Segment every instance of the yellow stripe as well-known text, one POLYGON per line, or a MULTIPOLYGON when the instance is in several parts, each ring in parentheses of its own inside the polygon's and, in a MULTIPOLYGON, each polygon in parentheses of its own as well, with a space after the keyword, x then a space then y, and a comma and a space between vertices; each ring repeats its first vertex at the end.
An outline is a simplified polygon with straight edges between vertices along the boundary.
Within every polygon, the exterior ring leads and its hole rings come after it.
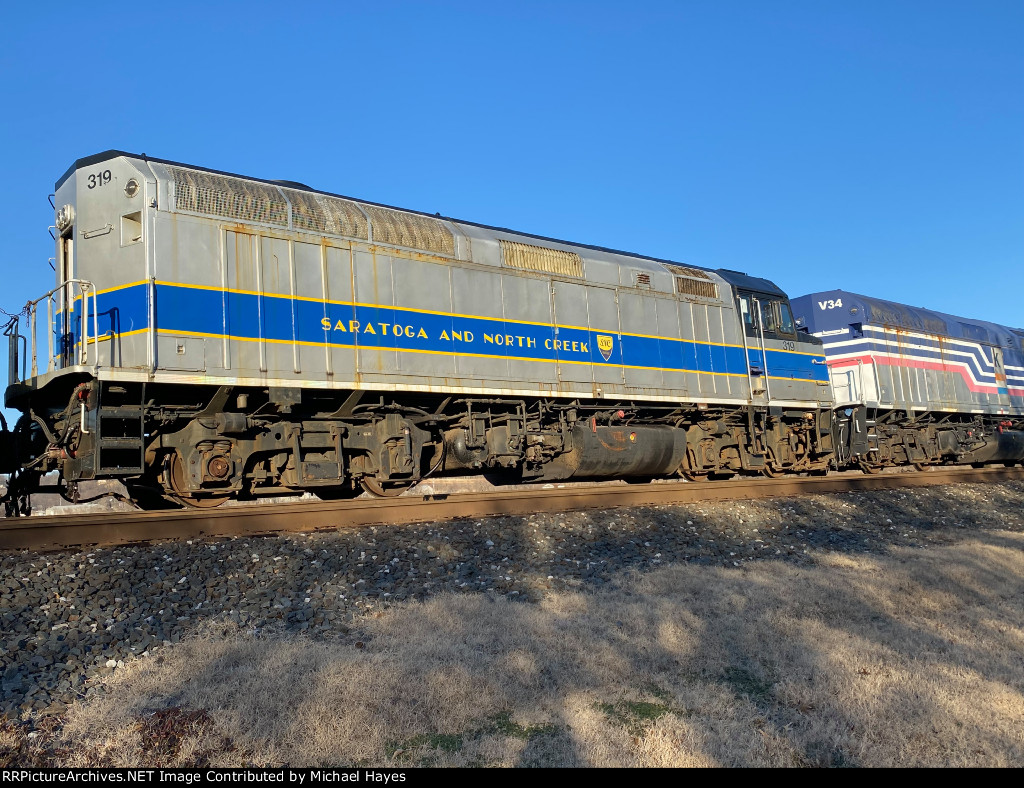
MULTIPOLYGON (((149 329, 147 327, 126 332, 117 332, 116 335, 119 339, 122 338, 141 334, 148 333, 149 329)), ((103 341, 110 340, 114 334, 113 332, 109 332, 97 338, 90 337, 87 341, 87 344, 93 344, 98 341, 103 341)))
MULTIPOLYGON (((328 343, 274 339, 264 339, 198 332, 166 329, 158 329, 158 334, 232 340, 236 341, 257 342, 261 341, 273 344, 296 345, 311 347, 324 347, 370 351, 412 353, 435 355, 530 362, 587 365, 609 368, 623 367, 629 369, 666 372, 680 374, 694 374, 729 377, 748 377, 743 373, 726 373, 675 368, 652 367, 635 365, 625 365, 587 361, 578 361, 566 359, 553 359, 468 353, 459 353, 421 349, 399 348, 380 348, 340 343, 328 343)), ((809 379, 783 377, 768 375, 769 379, 796 382, 816 383, 821 382, 809 379)), ((120 338, 147 333, 148 329, 144 328, 118 334, 120 338)), ((99 337, 99 341, 111 340, 111 334, 99 337)), ((96 343, 97 339, 89 338, 88 344, 96 343)))
MULTIPOLYGON (((378 309, 392 309, 415 314, 429 314, 438 316, 479 320, 499 320, 506 323, 544 327, 564 328, 589 332, 606 332, 610 334, 711 346, 744 349, 743 345, 663 336, 629 332, 621 332, 616 329, 606 329, 521 320, 509 318, 492 318, 483 316, 361 302, 333 300, 286 294, 269 293, 263 292, 262 296, 341 306, 363 307, 378 309)), ((203 290, 213 292, 260 296, 260 292, 230 288, 224 288, 159 280, 154 283, 158 285, 203 290)), ((149 284, 147 279, 120 286, 101 290, 96 294, 105 294, 132 287, 149 284)), ((772 352, 787 353, 825 359, 824 354, 772 348, 766 348, 772 352)))
MULTIPOLYGON (((746 378, 746 373, 726 373, 696 370, 628 365, 564 359, 554 359, 469 353, 460 353, 422 349, 364 346, 342 343, 328 343, 297 340, 265 339, 199 332, 158 329, 159 334, 205 338, 223 339, 247 342, 264 342, 273 344, 294 345, 310 347, 326 347, 370 351, 408 353, 503 360, 512 360, 526 362, 586 365, 609 368, 621 368, 666 372, 681 374, 696 374, 716 376, 746 378)), ((768 375, 770 379, 809 382, 817 382, 812 380, 772 376, 768 375)))

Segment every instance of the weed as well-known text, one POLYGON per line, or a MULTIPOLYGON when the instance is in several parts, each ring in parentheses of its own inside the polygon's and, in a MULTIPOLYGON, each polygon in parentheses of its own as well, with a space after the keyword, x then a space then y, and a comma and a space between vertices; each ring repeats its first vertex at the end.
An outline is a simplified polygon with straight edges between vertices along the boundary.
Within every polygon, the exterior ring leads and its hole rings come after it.
POLYGON ((769 702, 773 697, 773 682, 762 679, 745 669, 733 666, 726 669, 722 676, 721 681, 732 688, 735 694, 739 697, 745 696, 756 702, 769 702))
POLYGON ((420 734, 404 742, 390 746, 386 751, 389 757, 416 749, 425 748, 432 750, 439 750, 450 753, 459 751, 463 745, 463 734, 420 734))
MULTIPOLYGON (((397 757, 405 755, 412 755, 414 751, 425 749, 430 752, 440 751, 451 753, 461 750, 465 742, 476 740, 486 735, 497 734, 528 741, 537 736, 553 733, 557 728, 553 724, 529 726, 522 726, 512 720, 510 712, 503 712, 488 719, 485 725, 467 732, 458 734, 421 734, 403 742, 389 746, 386 751, 389 757, 397 757)), ((431 766, 437 759, 428 755, 417 762, 422 766, 431 766)))
POLYGON ((539 725, 523 727, 512 721, 509 711, 490 718, 490 727, 481 730, 486 733, 497 733, 527 741, 537 736, 553 733, 557 729, 554 724, 539 725))
POLYGON ((664 704, 641 701, 620 701, 614 704, 606 703, 600 703, 595 706, 610 719, 620 724, 634 735, 638 735, 647 724, 655 721, 669 713, 677 713, 669 706, 664 704))

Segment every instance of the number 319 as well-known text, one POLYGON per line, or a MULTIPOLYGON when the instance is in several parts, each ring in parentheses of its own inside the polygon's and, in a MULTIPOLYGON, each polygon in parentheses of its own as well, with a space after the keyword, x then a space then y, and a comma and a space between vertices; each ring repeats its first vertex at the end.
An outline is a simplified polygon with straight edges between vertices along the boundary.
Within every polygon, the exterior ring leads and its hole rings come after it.
POLYGON ((110 183, 112 176, 110 170, 105 170, 97 174, 90 174, 88 177, 88 188, 90 189, 110 183))

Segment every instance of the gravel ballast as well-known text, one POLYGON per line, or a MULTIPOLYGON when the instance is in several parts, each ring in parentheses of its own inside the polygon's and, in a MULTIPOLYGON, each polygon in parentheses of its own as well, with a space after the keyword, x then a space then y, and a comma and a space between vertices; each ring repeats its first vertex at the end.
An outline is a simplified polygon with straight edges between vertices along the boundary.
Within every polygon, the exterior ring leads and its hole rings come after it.
POLYGON ((103 679, 133 658, 153 658, 201 624, 215 623, 252 632, 285 630, 313 637, 361 639, 360 617, 380 606, 445 592, 499 595, 529 603, 541 599, 549 589, 587 589, 621 581, 626 573, 678 562, 741 568, 748 562, 771 560, 810 563, 822 552, 865 553, 885 551, 892 546, 929 546, 953 543, 980 529, 1024 531, 1024 482, 1009 482, 775 499, 479 519, 399 527, 370 527, 305 535, 200 540, 49 553, 22 552, 0 555, 0 716, 29 722, 62 710, 89 692, 103 692, 103 679))

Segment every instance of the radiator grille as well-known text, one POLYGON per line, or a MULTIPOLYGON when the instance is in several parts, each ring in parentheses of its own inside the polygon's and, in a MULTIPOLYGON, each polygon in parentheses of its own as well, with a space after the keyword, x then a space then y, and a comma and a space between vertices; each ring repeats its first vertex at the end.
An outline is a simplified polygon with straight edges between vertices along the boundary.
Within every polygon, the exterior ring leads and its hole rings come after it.
POLYGON ((695 296, 710 299, 719 299, 717 283, 709 282, 677 276, 675 278, 677 294, 695 296))
POLYGON ((367 223, 366 218, 354 202, 313 193, 289 189, 282 189, 292 205, 292 216, 293 228, 301 230, 310 230, 324 233, 364 239, 368 238, 367 223))
POLYGON ((363 207, 370 217, 374 242, 390 244, 432 251, 449 256, 454 256, 454 238, 450 230, 441 222, 432 218, 374 206, 364 205, 363 207))
POLYGON ((288 226, 288 206, 276 188, 265 184, 198 171, 168 166, 175 183, 175 205, 177 209, 245 221, 276 225, 284 227, 288 226))
POLYGON ((583 273, 582 259, 575 253, 504 240, 500 241, 505 266, 527 270, 548 272, 565 276, 582 277, 583 273))
POLYGON ((694 296, 709 299, 719 299, 718 286, 707 273, 698 269, 675 265, 666 264, 666 268, 675 275, 675 285, 677 294, 694 296))

